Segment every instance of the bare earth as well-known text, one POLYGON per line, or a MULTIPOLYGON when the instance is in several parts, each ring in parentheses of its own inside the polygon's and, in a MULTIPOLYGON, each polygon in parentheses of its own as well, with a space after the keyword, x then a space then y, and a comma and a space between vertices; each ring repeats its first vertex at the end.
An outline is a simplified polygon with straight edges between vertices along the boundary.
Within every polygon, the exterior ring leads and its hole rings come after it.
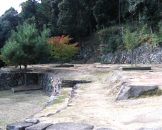
POLYGON ((6 124, 12 123, 17 121, 21 121, 40 111, 43 107, 48 98, 42 91, 26 92, 16 93, 14 94, 10 91, 0 91, 0 128, 3 128, 1 129, 5 130, 6 124))
MULTIPOLYGON (((91 64, 89 65, 77 65, 73 68, 67 69, 56 69, 50 66, 53 65, 45 66, 33 66, 32 69, 46 71, 50 68, 51 71, 57 72, 57 76, 61 77, 65 79, 75 79, 79 80, 82 79, 87 80, 91 80, 93 83, 83 84, 79 84, 79 88, 76 95, 73 99, 71 104, 65 109, 54 115, 50 115, 51 113, 55 113, 57 109, 63 108, 67 102, 66 98, 63 103, 58 104, 54 104, 48 107, 35 115, 34 117, 39 119, 43 122, 51 123, 66 122, 88 123, 89 124, 95 125, 96 128, 100 127, 104 127, 113 128, 117 130, 136 130, 140 128, 159 128, 162 124, 162 96, 158 96, 136 99, 131 99, 123 101, 114 101, 120 88, 120 84, 123 82, 128 82, 134 84, 154 84, 162 86, 162 66, 160 65, 153 66, 153 72, 147 71, 139 71, 123 72, 120 69, 121 65, 109 65, 91 64)), ((21 113, 26 112, 24 113, 28 116, 27 112, 33 109, 33 113, 39 109, 37 103, 40 98, 44 100, 46 97, 40 95, 36 96, 32 101, 30 97, 26 99, 22 100, 22 102, 16 102, 12 103, 12 98, 7 97, 0 94, 1 98, 0 99, 0 117, 6 117, 14 113, 13 118, 17 116, 19 117, 14 120, 21 120, 21 113), (8 109, 8 111, 5 110, 8 109)), ((26 96, 23 93, 21 97, 26 96)), ((13 119, 10 120, 13 121, 13 119)))

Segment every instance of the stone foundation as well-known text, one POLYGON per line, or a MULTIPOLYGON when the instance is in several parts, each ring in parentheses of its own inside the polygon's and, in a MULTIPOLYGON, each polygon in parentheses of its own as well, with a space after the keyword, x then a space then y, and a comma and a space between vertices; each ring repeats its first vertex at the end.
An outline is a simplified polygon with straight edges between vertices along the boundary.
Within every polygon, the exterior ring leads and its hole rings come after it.
POLYGON ((58 81, 58 79, 54 74, 50 73, 38 73, 30 72, 26 73, 20 72, 1 72, 0 75, 0 90, 10 90, 11 88, 15 88, 19 86, 23 86, 23 85, 27 87, 30 85, 38 85, 39 87, 41 86, 44 91, 49 95, 53 92, 55 92, 57 94, 60 90, 60 89, 55 83, 57 79, 58 81))

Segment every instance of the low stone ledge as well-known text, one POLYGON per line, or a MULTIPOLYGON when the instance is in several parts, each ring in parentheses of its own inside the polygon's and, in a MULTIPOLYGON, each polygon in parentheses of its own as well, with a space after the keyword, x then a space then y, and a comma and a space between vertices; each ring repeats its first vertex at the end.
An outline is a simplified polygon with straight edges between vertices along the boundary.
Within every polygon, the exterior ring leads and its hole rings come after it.
POLYGON ((93 125, 83 124, 69 123, 58 123, 56 124, 55 124, 47 128, 46 130, 93 130, 94 126, 93 125))
POLYGON ((151 70, 151 67, 123 67, 122 70, 124 71, 128 71, 141 70, 151 70))
POLYGON ((72 64, 62 64, 54 66, 57 67, 66 67, 64 68, 74 67, 74 65, 72 64))

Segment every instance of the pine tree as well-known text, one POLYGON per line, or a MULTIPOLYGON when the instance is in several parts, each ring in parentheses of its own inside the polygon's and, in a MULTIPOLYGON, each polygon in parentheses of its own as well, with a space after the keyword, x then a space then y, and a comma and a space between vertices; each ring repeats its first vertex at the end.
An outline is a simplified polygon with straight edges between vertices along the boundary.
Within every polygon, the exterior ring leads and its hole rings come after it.
POLYGON ((13 65, 24 65, 25 67, 25 68, 30 64, 39 63, 42 59, 48 55, 47 37, 49 31, 45 29, 40 35, 34 24, 30 24, 25 23, 22 25, 20 25, 17 27, 17 31, 13 31, 11 36, 4 46, 1 51, 2 57, 5 63, 13 65))

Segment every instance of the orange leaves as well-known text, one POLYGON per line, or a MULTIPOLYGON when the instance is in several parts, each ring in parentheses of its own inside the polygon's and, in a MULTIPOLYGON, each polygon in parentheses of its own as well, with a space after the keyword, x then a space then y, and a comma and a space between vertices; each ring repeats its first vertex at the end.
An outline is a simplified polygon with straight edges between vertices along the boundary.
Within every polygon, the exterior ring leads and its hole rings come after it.
POLYGON ((67 36, 61 35, 63 36, 58 36, 52 37, 48 39, 48 42, 51 46, 51 55, 55 60, 64 62, 66 61, 70 61, 78 51, 78 43, 71 43, 72 38, 71 38, 68 36, 67 36))
POLYGON ((70 41, 73 39, 68 36, 61 35, 63 36, 58 36, 52 37, 48 39, 48 43, 53 45, 54 43, 54 45, 59 44, 70 44, 70 41))

